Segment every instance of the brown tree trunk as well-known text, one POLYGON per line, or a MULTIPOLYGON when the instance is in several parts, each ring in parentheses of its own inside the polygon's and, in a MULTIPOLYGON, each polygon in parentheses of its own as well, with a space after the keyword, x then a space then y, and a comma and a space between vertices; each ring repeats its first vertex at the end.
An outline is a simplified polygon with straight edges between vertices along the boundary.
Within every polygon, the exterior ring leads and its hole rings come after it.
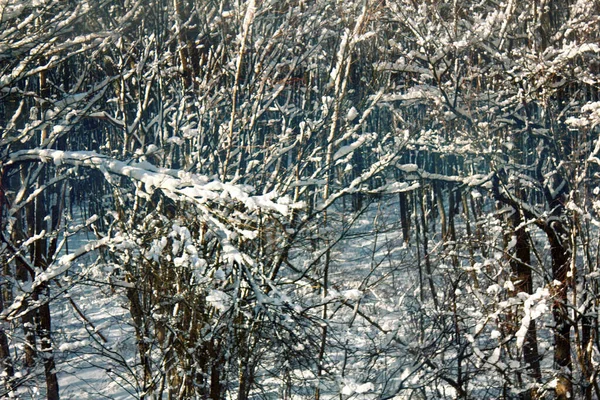
MULTIPOLYGON (((51 315, 48 302, 50 288, 46 282, 37 288, 37 294, 43 294, 45 298, 38 310, 39 323, 37 329, 40 337, 43 360, 46 379, 47 397, 48 400, 59 400, 59 390, 52 347, 51 332, 51 315)), ((45 219, 47 212, 44 193, 42 192, 37 195, 34 201, 34 216, 33 225, 35 235, 40 235, 43 231, 47 230, 47 225, 45 219)), ((45 271, 48 265, 49 259, 47 241, 44 237, 34 241, 33 261, 33 265, 45 271)), ((47 82, 46 71, 44 70, 39 73, 40 94, 40 98, 45 99, 49 97, 49 90, 47 82)), ((40 145, 44 144, 48 138, 48 128, 44 127, 40 133, 40 145)), ((45 177, 45 171, 41 170, 37 179, 37 187, 40 188, 44 185, 45 177)), ((43 103, 40 107, 40 117, 43 121, 46 107, 43 103)))
POLYGON ((213 361, 211 368, 210 377, 210 388, 209 399, 220 400, 223 398, 222 375, 222 364, 224 361, 221 355, 221 351, 218 345, 214 339, 209 343, 209 349, 208 353, 213 361))
POLYGON ((448 229, 447 216, 444 205, 443 200, 443 193, 440 186, 440 183, 434 182, 433 185, 433 197, 434 195, 440 218, 441 232, 441 237, 444 244, 448 239, 448 229))
POLYGON ((409 234, 410 228, 410 222, 409 209, 407 197, 407 193, 401 192, 399 195, 399 202, 400 218, 403 242, 408 245, 410 238, 409 234))
MULTIPOLYGON (((11 389, 10 379, 14 377, 14 369, 10 353, 8 338, 5 331, 5 326, 6 322, 0 322, 0 368, 3 375, 3 380, 7 382, 6 389, 9 390, 11 389)), ((2 313, 4 309, 4 302, 3 293, 0 292, 0 313, 2 313)))
MULTIPOLYGON (((47 398, 49 400, 57 400, 60 398, 58 381, 56 373, 55 362, 53 354, 51 334, 51 316, 49 304, 46 301, 39 309, 39 333, 42 355, 44 362, 44 369, 46 378, 47 398)), ((48 296, 49 292, 47 285, 43 285, 42 291, 48 296)))
MULTIPOLYGON (((522 225, 523 220, 516 210, 511 220, 513 227, 517 229, 514 232, 516 241, 514 249, 514 256, 510 262, 512 271, 516 278, 515 289, 516 293, 523 292, 529 294, 533 294, 533 280, 531 268, 531 250, 528 236, 526 230, 522 225)), ((523 360, 529 366, 531 375, 534 380, 538 382, 542 379, 540 364, 540 358, 538 349, 536 324, 535 320, 531 320, 526 333, 523 344, 523 360)), ((536 398, 536 394, 531 391, 530 398, 536 398)))
POLYGON ((595 320, 593 316, 589 315, 591 310, 585 309, 581 322, 581 344, 582 358, 581 363, 583 376, 587 385, 585 388, 585 399, 592 400, 594 385, 592 381, 594 380, 594 367, 592 361, 592 355, 594 348, 594 343, 596 331, 595 330, 595 320))
POLYGON ((144 399, 146 395, 151 394, 153 390, 151 362, 149 355, 149 346, 147 342, 148 334, 143 309, 138 294, 138 290, 135 288, 131 288, 127 290, 127 296, 130 305, 129 309, 133 320, 136 334, 136 338, 141 365, 143 370, 143 383, 142 394, 140 399, 144 399))
POLYGON ((546 228, 546 233, 549 239, 552 262, 552 268, 553 278, 556 283, 552 310, 555 324, 554 333, 554 363, 557 373, 556 398, 560 400, 573 399, 572 370, 571 347, 570 335, 571 327, 568 316, 567 301, 567 292, 569 285, 567 273, 568 273, 570 257, 571 252, 568 246, 564 241, 566 236, 566 232, 560 221, 555 221, 546 228))
MULTIPOLYGON (((33 368, 35 364, 35 358, 37 346, 35 332, 35 323, 34 318, 35 310, 29 310, 21 318, 21 324, 23 328, 25 343, 24 342, 25 364, 26 368, 33 368)), ((28 267, 22 259, 18 258, 15 261, 16 267, 15 276, 18 281, 23 282, 30 282, 33 278, 33 271, 30 271, 28 267)), ((12 238, 14 243, 19 244, 24 240, 24 227, 21 212, 15 215, 15 226, 13 230, 12 238)), ((26 221, 31 221, 33 217, 33 206, 29 204, 24 207, 26 221)), ((23 166, 20 171, 21 179, 21 185, 28 185, 28 177, 23 166)), ((23 302, 23 310, 28 310, 29 302, 26 297, 23 302)), ((27 232, 31 236, 32 232, 27 232)))

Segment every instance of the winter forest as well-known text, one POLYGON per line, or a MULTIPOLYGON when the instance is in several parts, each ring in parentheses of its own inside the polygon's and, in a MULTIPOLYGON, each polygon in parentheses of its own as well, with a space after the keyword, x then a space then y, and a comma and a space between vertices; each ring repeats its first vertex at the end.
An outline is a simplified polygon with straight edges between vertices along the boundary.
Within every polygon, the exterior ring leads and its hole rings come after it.
POLYGON ((600 399, 600 0, 0 0, 0 397, 20 399, 206 399, 219 400, 600 399))

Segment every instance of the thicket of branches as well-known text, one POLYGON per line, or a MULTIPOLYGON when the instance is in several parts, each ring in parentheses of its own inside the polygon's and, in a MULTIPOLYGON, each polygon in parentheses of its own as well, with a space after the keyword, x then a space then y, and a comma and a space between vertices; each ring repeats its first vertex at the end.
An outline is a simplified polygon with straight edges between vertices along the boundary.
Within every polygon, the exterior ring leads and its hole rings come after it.
POLYGON ((70 303, 87 329, 97 365, 112 365, 112 379, 136 398, 398 398, 600 398, 598 316, 599 206, 599 2, 592 0, 472 1, 306 0, 108 1, 8 0, 0 3, 0 227, 1 235, 0 358, 2 395, 60 397, 60 370, 70 359, 61 352, 59 329, 53 322, 54 304, 70 303), (128 359, 68 294, 84 285, 92 292, 123 299, 135 348, 128 359), (84 244, 78 239, 85 232, 94 236, 84 244))

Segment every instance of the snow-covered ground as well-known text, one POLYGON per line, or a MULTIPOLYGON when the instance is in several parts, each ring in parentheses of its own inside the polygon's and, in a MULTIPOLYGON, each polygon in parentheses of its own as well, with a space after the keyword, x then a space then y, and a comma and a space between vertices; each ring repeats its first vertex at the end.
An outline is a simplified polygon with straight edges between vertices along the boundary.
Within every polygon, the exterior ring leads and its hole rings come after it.
POLYGON ((83 399, 130 399, 136 397, 136 384, 131 370, 135 365, 136 348, 134 330, 128 323, 130 317, 125 300, 117 294, 109 291, 106 285, 96 285, 87 283, 74 286, 69 292, 69 298, 64 298, 54 303, 53 312, 55 328, 55 339, 58 345, 56 354, 60 390, 62 398, 83 399), (80 314, 85 316, 86 321, 80 314))
MULTIPOLYGON (((479 393, 480 398, 494 398, 502 392, 499 376, 505 368, 519 368, 519 358, 508 354, 498 345, 501 335, 493 321, 493 304, 489 303, 491 317, 482 312, 485 308, 472 302, 493 298, 506 290, 493 276, 476 288, 466 272, 461 275, 449 265, 451 252, 445 250, 437 237, 427 256, 415 242, 416 232, 412 231, 410 243, 403 243, 398 196, 383 196, 369 205, 364 212, 355 213, 341 200, 328 209, 328 226, 307 230, 307 237, 290 254, 290 262, 299 269, 284 269, 279 276, 279 295, 294 302, 295 317, 282 316, 298 336, 291 349, 301 354, 312 354, 313 360, 281 360, 276 352, 263 356, 267 362, 255 373, 261 388, 250 396, 254 399, 314 399, 314 390, 319 385, 322 399, 378 399, 382 397, 400 400, 417 392, 431 399, 457 396, 452 383, 459 368, 468 377, 471 393, 479 393), (318 354, 323 304, 327 304, 326 316, 327 328, 326 345, 322 356, 318 354), (325 257, 325 243, 330 243, 327 296, 322 289, 325 257), (318 358, 322 357, 323 373, 319 379, 315 367, 318 358), (431 258, 432 274, 426 274, 425 257, 431 258), (285 372, 286 376, 272 376, 270 369, 273 364, 275 373, 285 372), (431 301, 431 291, 436 291, 437 305, 431 301), (464 366, 456 365, 459 357, 464 357, 464 366), (311 268, 310 274, 303 275, 303 268, 311 268)), ((56 298, 51 304, 54 346, 61 396, 66 399, 136 399, 141 395, 138 349, 124 288, 108 284, 114 268, 96 262, 96 252, 81 258, 51 286, 56 298)), ((16 397, 24 400, 43 397, 43 371, 19 388, 16 397)), ((529 301, 530 314, 546 312, 544 298, 515 301, 514 306, 529 301)), ((75 251, 94 237, 83 232, 69 239, 69 251, 75 251)), ((462 259, 457 267, 468 272, 469 260, 462 259)), ((548 349, 547 340, 540 340, 542 355, 548 349)), ((495 253, 490 260, 479 259, 481 265, 494 263, 495 253)), ((549 338, 549 332, 540 327, 540 338, 549 338)), ((429 233, 432 238, 440 234, 433 229, 429 233)), ((551 322, 547 313, 543 319, 546 325, 551 322)), ((548 356, 542 366, 551 367, 548 356)), ((459 220, 457 227, 461 232, 464 227, 459 220)))

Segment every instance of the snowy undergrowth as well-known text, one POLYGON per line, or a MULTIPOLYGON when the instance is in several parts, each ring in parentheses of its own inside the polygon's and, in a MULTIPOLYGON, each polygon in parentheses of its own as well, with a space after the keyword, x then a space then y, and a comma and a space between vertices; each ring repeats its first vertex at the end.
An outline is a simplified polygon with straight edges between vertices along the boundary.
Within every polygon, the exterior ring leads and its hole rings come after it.
MULTIPOLYGON (((326 373, 319 380, 313 376, 313 385, 319 384, 326 398, 360 399, 377 398, 455 398, 462 390, 477 398, 513 397, 535 385, 542 391, 552 388, 552 327, 551 300, 543 265, 535 264, 534 294, 514 291, 519 278, 513 276, 509 264, 512 243, 504 243, 502 219, 491 210, 477 222, 478 232, 470 238, 466 232, 466 222, 462 216, 455 218, 456 240, 441 240, 441 227, 429 224, 429 248, 425 254, 422 231, 418 237, 414 224, 409 243, 402 241, 397 198, 387 197, 372 204, 353 221, 352 212, 340 202, 329 211, 330 228, 321 231, 332 243, 326 296, 322 287, 315 290, 323 280, 324 257, 322 252, 301 250, 295 253, 297 265, 311 265, 318 256, 322 260, 314 265, 319 279, 294 288, 289 295, 298 299, 306 309, 322 311, 322 304, 327 304, 327 343, 324 360, 326 373), (537 323, 540 364, 546 380, 536 383, 532 381, 521 353, 526 327, 533 320, 537 323), (517 346, 517 353, 509 350, 508 344, 517 346)), ((543 233, 531 227, 531 235, 543 249, 543 233)), ((548 262, 547 248, 542 254, 541 263, 548 262)), ((298 393, 298 399, 311 397, 298 393)), ((324 316, 315 312, 315 319, 324 316)))
MULTIPOLYGON (((257 384, 249 397, 257 399, 314 399, 314 389, 319 386, 322 398, 363 399, 424 397, 429 398, 453 398, 461 388, 482 398, 493 398, 508 390, 514 395, 528 387, 526 382, 506 389, 505 384, 519 370, 526 374, 520 355, 507 352, 504 344, 511 342, 522 346, 524 321, 535 319, 538 323, 542 369, 551 371, 551 319, 547 292, 540 288, 532 296, 511 292, 512 282, 504 260, 500 223, 492 214, 481 219, 479 225, 485 233, 478 253, 466 258, 468 246, 476 239, 465 237, 465 222, 459 218, 456 224, 459 239, 454 243, 441 243, 439 227, 430 226, 429 238, 432 242, 426 255, 414 229, 407 244, 402 237, 397 197, 389 196, 378 199, 359 212, 353 212, 341 200, 328 210, 328 226, 314 225, 290 252, 290 263, 300 268, 284 270, 273 283, 275 290, 257 301, 263 311, 258 312, 266 325, 278 326, 274 337, 259 337, 254 346, 261 349, 255 374, 257 384), (324 290, 325 243, 330 243, 327 294, 324 290), (323 326, 327 326, 324 351, 319 361, 323 326), (464 382, 457 386, 461 373, 464 382), (484 240, 489 248, 483 253, 484 240), (318 376, 319 364, 323 372, 318 376)), ((100 398, 121 399, 138 398, 141 394, 138 348, 125 291, 128 286, 118 279, 119 266, 101 262, 96 252, 79 262, 51 288, 57 299, 52 302, 55 353, 61 393, 66 398, 96 399, 100 398)), ((205 299, 224 315, 229 312, 232 301, 229 293, 213 289, 205 299)), ((43 384, 34 380, 23 385, 16 394, 20 399, 39 398, 43 384)), ((70 241, 70 250, 79 247, 89 238, 81 236, 70 241)), ((216 270, 211 279, 225 281, 226 268, 216 270)), ((235 394, 236 382, 229 382, 231 396, 235 394)))

